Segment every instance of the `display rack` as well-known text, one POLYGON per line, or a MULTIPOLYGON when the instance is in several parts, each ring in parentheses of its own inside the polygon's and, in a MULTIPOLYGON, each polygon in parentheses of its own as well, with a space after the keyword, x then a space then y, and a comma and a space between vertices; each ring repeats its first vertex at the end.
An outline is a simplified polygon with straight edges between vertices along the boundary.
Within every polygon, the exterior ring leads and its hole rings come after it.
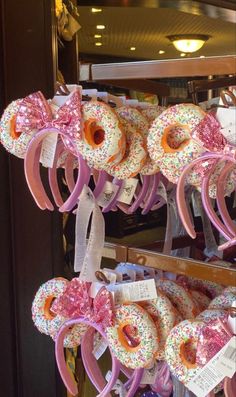
MULTIPOLYGON (((154 79, 158 79, 172 77, 196 77, 228 75, 232 75, 236 74, 236 56, 231 55, 227 56, 218 56, 202 58, 196 58, 165 60, 101 64, 85 64, 80 65, 80 81, 107 81, 111 80, 115 86, 115 80, 123 80, 154 79)), ((175 273, 194 277, 219 283, 226 285, 235 285, 236 281, 236 269, 224 267, 218 264, 196 261, 192 259, 188 259, 165 255, 152 251, 140 248, 135 248, 117 244, 105 243, 103 257, 113 259, 119 262, 127 262, 139 264, 175 273)))

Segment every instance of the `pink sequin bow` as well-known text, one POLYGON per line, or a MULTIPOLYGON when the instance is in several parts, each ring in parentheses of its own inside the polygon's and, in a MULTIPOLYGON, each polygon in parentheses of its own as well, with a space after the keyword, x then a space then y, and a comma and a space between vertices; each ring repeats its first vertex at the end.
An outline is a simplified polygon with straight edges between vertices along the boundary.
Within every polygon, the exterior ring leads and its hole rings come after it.
POLYGON ((55 114, 53 113, 52 109, 43 94, 39 91, 32 94, 22 99, 16 117, 16 132, 28 133, 34 130, 39 131, 48 128, 55 128, 68 137, 68 140, 76 139, 79 135, 81 123, 81 95, 79 90, 75 90, 68 98, 66 102, 57 110, 55 114))
POLYGON ((227 143, 227 142, 224 136, 220 133, 221 126, 217 119, 216 118, 212 113, 208 113, 195 128, 192 134, 192 137, 200 142, 204 147, 207 151, 216 152, 221 152, 224 148, 227 143))
POLYGON ((113 301, 112 294, 104 287, 101 288, 94 299, 90 298, 89 291, 92 283, 81 281, 77 278, 74 278, 68 285, 64 293, 58 298, 54 302, 52 306, 52 311, 56 314, 58 314, 70 319, 79 317, 83 317, 93 322, 101 325, 103 329, 105 329, 113 324, 114 313, 113 306, 113 301))
POLYGON ((218 319, 217 320, 213 320, 206 324, 202 329, 197 348, 196 361, 197 365, 204 366, 212 358, 223 348, 233 335, 229 328, 227 324, 227 320, 222 321, 218 319))

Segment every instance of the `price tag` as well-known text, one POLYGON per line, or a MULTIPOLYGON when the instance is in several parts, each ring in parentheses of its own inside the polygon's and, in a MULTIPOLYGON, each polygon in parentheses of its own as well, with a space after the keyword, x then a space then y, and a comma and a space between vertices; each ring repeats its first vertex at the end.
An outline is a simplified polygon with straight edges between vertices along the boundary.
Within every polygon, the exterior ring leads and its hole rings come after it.
POLYGON ((132 200, 138 183, 138 179, 134 178, 130 178, 125 180, 124 181, 124 182, 120 192, 118 196, 118 201, 119 201, 126 204, 130 204, 132 200))
POLYGON ((149 300, 157 298, 157 293, 154 279, 149 279, 147 280, 127 283, 108 286, 108 289, 113 292, 114 292, 114 296, 115 304, 119 304, 128 301, 132 302, 149 300))
POLYGON ((57 145, 58 134, 54 133, 51 133, 43 140, 41 149, 40 160, 44 167, 52 168, 53 166, 54 159, 57 145))
POLYGON ((100 337, 102 338, 95 338, 95 342, 93 352, 94 357, 98 360, 104 353, 108 346, 108 345, 104 338, 100 337))
POLYGON ((105 183, 102 191, 98 197, 97 200, 98 205, 103 208, 108 206, 113 199, 119 188, 118 186, 114 184, 109 181, 106 181, 105 183))
POLYGON ((236 353, 236 337, 234 336, 202 369, 200 369, 196 376, 186 385, 188 389, 194 393, 199 397, 205 397, 209 393, 227 376, 232 377, 236 369, 235 365, 236 353))
POLYGON ((228 143, 232 145, 236 145, 236 107, 231 107, 227 108, 218 108, 216 116, 221 125, 222 128, 220 132, 222 133, 227 140, 228 143))
POLYGON ((224 348, 224 351, 219 360, 218 365, 219 370, 223 372, 225 377, 226 376, 232 378, 234 374, 236 371, 236 336, 233 336, 224 348))
POLYGON ((153 366, 150 368, 145 369, 141 380, 141 384, 150 385, 154 384, 156 380, 158 373, 158 365, 156 361, 153 366))

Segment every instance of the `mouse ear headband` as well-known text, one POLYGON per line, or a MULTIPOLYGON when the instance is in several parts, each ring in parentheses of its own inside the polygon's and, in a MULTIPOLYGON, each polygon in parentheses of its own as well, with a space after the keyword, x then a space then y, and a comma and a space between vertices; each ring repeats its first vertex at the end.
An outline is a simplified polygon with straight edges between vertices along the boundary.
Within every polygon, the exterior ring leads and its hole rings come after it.
POLYGON ((39 162, 41 154, 41 148, 45 138, 54 136, 57 141, 58 136, 68 151, 73 153, 79 159, 79 169, 85 172, 80 172, 75 187, 66 203, 62 206, 61 211, 73 208, 74 202, 73 195, 77 199, 81 191, 84 184, 84 177, 87 182, 87 178, 88 171, 80 155, 78 154, 74 144, 75 140, 79 138, 79 132, 81 128, 81 95, 79 89, 75 89, 68 97, 66 101, 55 113, 41 92, 34 93, 23 99, 16 116, 16 130, 28 133, 33 129, 37 131, 33 138, 30 142, 25 157, 25 175, 30 190, 36 202, 41 209, 48 209, 53 210, 52 204, 47 196, 41 180, 39 169, 39 162))

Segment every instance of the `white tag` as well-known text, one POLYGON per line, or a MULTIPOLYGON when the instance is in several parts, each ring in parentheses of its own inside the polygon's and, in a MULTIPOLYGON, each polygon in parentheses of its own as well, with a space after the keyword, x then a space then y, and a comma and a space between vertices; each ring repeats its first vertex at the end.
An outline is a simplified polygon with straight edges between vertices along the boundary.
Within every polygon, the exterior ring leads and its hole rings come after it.
POLYGON ((193 192, 191 197, 192 201, 193 212, 195 217, 200 217, 201 215, 201 196, 199 192, 193 191, 195 192, 193 192))
MULTIPOLYGON (((114 385, 112 389, 113 391, 114 389, 114 394, 120 397, 126 397, 127 393, 126 389, 124 385, 120 380, 121 379, 117 379, 117 380, 114 385)), ((106 381, 109 382, 111 378, 112 374, 112 372, 110 371, 108 371, 105 377, 106 381)))
POLYGON ((230 340, 224 347, 222 350, 224 349, 223 353, 220 357, 220 359, 217 366, 219 370, 223 372, 225 377, 226 376, 230 377, 231 379, 236 371, 236 336, 233 336, 230 340))
POLYGON ((47 137, 45 137, 42 143, 40 158, 40 162, 42 163, 44 167, 52 168, 53 166, 54 159, 57 145, 58 134, 53 132, 54 133, 50 133, 47 137))
POLYGON ((121 202, 126 204, 130 204, 132 200, 138 183, 138 179, 134 178, 131 178, 124 180, 124 182, 120 192, 117 199, 121 202))
POLYGON ((108 93, 106 92, 102 92, 98 91, 97 93, 97 97, 103 101, 103 102, 107 103, 108 101, 108 93))
POLYGON ((220 131, 224 136, 227 140, 228 143, 232 145, 236 145, 236 107, 230 107, 228 108, 218 108, 216 115, 217 119, 221 125, 222 129, 220 131))
POLYGON ((107 207, 113 199, 116 193, 119 188, 118 186, 114 184, 109 181, 106 181, 105 183, 102 191, 98 197, 97 200, 98 205, 102 207, 107 207))
MULTIPOLYGON (((231 328, 232 334, 236 335, 236 317, 234 313, 234 316, 229 315, 228 318, 228 323, 230 330, 231 328)), ((231 306, 232 308, 236 308, 236 300, 234 301, 233 302, 231 306)))
POLYGON ((95 342, 96 342, 94 347, 93 352, 94 357, 98 360, 104 353, 108 346, 108 345, 104 338, 101 337, 101 339, 99 338, 95 338, 95 342))
POLYGON ((83 90, 82 91, 82 95, 88 96, 92 98, 92 100, 96 100, 97 98, 97 89, 85 89, 83 90))
POLYGON ((235 372, 236 342, 236 337, 234 336, 202 369, 200 369, 196 376, 185 386, 199 397, 204 397, 210 392, 227 376, 228 376, 235 372), (232 370, 232 365, 234 366, 234 372, 232 370), (232 359, 235 361, 232 363, 232 359))
POLYGON ((153 366, 151 368, 147 369, 145 369, 140 383, 143 384, 147 385, 151 385, 155 383, 157 377, 158 371, 158 365, 156 361, 153 366))
POLYGON ((160 180, 157 190, 157 195, 161 196, 167 203, 167 194, 166 189, 163 183, 160 180))
POLYGON ((141 281, 134 282, 114 285, 108 286, 109 290, 114 292, 115 304, 118 304, 129 301, 130 302, 142 301, 154 299, 157 297, 157 293, 154 279, 150 279, 141 281))
POLYGON ((139 101, 135 99, 127 99, 126 101, 126 105, 132 107, 137 107, 139 105, 139 101))
POLYGON ((200 102, 199 105, 204 111, 210 110, 209 109, 213 106, 211 105, 218 105, 219 103, 220 97, 214 97, 216 98, 212 98, 207 101, 200 102))
POLYGON ((124 96, 116 96, 108 93, 108 100, 111 101, 116 104, 117 107, 123 106, 123 105, 126 100, 124 96))

